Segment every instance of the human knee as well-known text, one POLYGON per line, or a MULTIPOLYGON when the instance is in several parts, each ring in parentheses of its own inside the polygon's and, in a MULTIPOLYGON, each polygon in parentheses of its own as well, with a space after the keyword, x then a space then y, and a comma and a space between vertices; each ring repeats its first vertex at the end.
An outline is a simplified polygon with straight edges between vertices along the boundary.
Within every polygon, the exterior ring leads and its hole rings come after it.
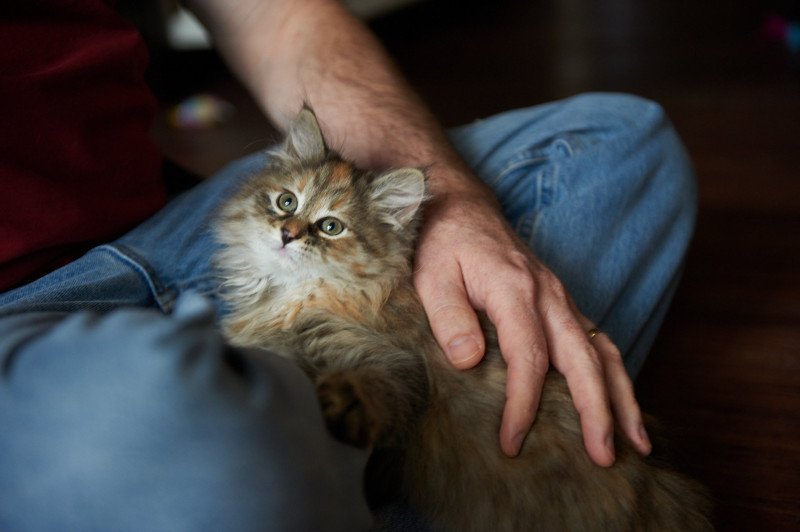
POLYGON ((692 211, 696 202, 696 186, 694 173, 689 155, 662 106, 657 102, 631 94, 611 93, 588 93, 573 97, 568 101, 572 111, 583 118, 582 143, 595 151, 601 151, 612 160, 604 160, 608 172, 640 181, 639 183, 629 183, 630 186, 646 186, 650 189, 664 188, 662 197, 665 202, 673 202, 692 211))
POLYGON ((609 132, 621 132, 626 133, 651 130, 655 128, 670 127, 665 111, 659 103, 636 95, 623 93, 585 93, 574 96, 567 101, 573 112, 586 117, 587 125, 609 132))

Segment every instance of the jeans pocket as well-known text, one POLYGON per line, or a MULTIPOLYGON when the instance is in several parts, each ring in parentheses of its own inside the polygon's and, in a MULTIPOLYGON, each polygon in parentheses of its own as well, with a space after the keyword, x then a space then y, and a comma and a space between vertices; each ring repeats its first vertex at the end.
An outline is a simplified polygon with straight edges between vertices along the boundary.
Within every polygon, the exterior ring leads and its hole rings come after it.
POLYGON ((559 162, 572 156, 574 150, 567 139, 559 137, 543 145, 533 146, 516 153, 513 157, 505 161, 487 181, 494 191, 500 202, 505 216, 521 237, 528 242, 538 211, 552 203, 557 193, 559 162))

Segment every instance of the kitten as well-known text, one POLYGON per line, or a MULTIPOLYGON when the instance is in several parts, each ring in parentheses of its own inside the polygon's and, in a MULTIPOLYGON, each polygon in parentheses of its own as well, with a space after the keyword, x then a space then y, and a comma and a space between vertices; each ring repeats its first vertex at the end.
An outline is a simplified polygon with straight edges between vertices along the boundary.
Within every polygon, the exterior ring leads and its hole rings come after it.
POLYGON ((223 206, 216 229, 223 248, 216 258, 231 311, 222 326, 233 345, 265 347, 296 360, 314 382, 330 433, 345 442, 374 449, 373 460, 402 460, 374 470, 398 473, 399 479, 377 478, 383 486, 399 485, 402 496, 439 530, 709 530, 703 491, 691 481, 639 455, 619 437, 616 465, 604 469, 593 464, 584 449, 579 420, 563 377, 552 370, 547 377, 536 421, 517 458, 508 458, 501 452, 497 437, 505 395, 506 369, 492 328, 486 321, 487 351, 484 361, 471 371, 456 370, 448 363, 433 337, 411 281, 411 263, 421 206, 425 200, 425 176, 419 169, 407 168, 378 173, 361 171, 327 148, 312 110, 303 109, 293 123, 282 146, 270 154, 268 168, 245 183, 240 192, 223 206))

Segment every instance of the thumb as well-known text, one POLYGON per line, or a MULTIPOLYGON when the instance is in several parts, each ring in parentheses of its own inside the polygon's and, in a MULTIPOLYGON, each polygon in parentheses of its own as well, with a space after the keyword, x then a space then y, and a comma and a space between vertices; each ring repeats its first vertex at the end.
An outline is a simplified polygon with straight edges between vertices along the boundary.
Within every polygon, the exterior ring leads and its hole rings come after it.
POLYGON ((416 284, 419 295, 429 320, 434 336, 451 363, 458 368, 465 369, 476 365, 484 355, 485 341, 477 316, 470 302, 462 282, 455 283, 437 282, 433 280, 418 279, 416 284))

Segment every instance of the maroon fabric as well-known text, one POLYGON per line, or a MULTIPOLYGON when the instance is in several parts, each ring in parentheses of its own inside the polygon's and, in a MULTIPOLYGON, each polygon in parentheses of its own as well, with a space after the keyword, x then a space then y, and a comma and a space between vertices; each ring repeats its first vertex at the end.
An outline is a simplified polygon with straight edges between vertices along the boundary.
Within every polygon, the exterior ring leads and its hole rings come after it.
POLYGON ((155 101, 143 79, 148 56, 137 30, 118 15, 111 3, 100 0, 26 0, 0 3, 0 228, 0 291, 28 282, 82 254, 91 246, 119 235, 156 211, 166 201, 160 174, 161 158, 148 133, 155 113, 155 101))

